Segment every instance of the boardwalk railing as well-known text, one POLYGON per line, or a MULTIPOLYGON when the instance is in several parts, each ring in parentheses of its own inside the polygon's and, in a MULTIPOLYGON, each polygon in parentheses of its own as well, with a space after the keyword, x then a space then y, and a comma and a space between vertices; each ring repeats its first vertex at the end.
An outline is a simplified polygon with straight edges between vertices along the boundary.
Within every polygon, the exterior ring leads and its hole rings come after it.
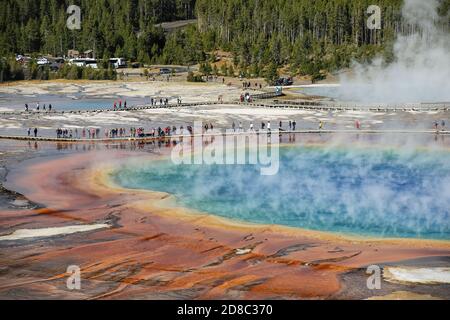
POLYGON ((284 94, 281 92, 268 92, 259 94, 251 95, 252 99, 255 100, 271 99, 283 96, 284 94))
MULTIPOLYGON (((10 136, 0 135, 0 139, 9 140, 36 141, 59 142, 109 142, 132 141, 154 141, 170 139, 176 139, 196 137, 202 137, 225 136, 225 135, 232 136, 255 134, 256 135, 269 133, 266 131, 255 131, 251 132, 243 131, 242 132, 226 133, 221 132, 217 133, 206 133, 190 135, 189 134, 183 135, 161 136, 130 137, 104 138, 89 139, 85 138, 62 138, 40 137, 18 136, 10 136)), ((386 130, 364 129, 359 130, 355 129, 349 130, 328 130, 324 129, 320 130, 311 130, 279 131, 271 131, 275 134, 285 135, 288 134, 423 134, 446 135, 450 135, 450 131, 422 130, 410 130, 406 129, 400 130, 386 130)))
POLYGON ((154 109, 167 109, 174 108, 193 107, 205 105, 230 104, 237 104, 237 103, 214 101, 209 101, 205 102, 199 102, 175 104, 151 105, 138 105, 130 107, 124 108, 109 108, 103 109, 99 108, 95 108, 87 110, 63 110, 41 111, 37 111, 33 110, 27 111, 6 111, 0 112, 0 115, 10 115, 14 114, 31 115, 64 114, 79 114, 88 113, 113 112, 130 111, 134 111, 154 109))
MULTIPOLYGON (((182 108, 213 105, 242 105, 252 107, 288 109, 313 110, 334 111, 361 111, 384 112, 410 111, 415 112, 450 111, 450 103, 436 104, 424 104, 397 106, 369 106, 345 105, 329 102, 305 101, 287 101, 275 100, 271 102, 250 102, 252 103, 233 101, 211 101, 161 105, 140 105, 119 109, 109 108, 105 109, 95 108, 91 110, 80 110, 76 111, 72 110, 68 111, 66 110, 40 111, 8 111, 0 112, 0 115, 31 115, 54 114, 92 114, 104 112, 139 111, 142 110, 159 109, 182 108)), ((266 93, 268 95, 275 93, 266 93)))
POLYGON ((359 111, 384 112, 421 112, 444 111, 450 111, 450 104, 436 105, 427 105, 405 106, 388 106, 390 107, 382 106, 377 107, 369 106, 356 106, 332 104, 328 104, 317 102, 298 102, 294 103, 290 101, 275 101, 272 103, 257 102, 247 103, 240 103, 243 105, 254 107, 266 108, 289 109, 329 111, 359 111))

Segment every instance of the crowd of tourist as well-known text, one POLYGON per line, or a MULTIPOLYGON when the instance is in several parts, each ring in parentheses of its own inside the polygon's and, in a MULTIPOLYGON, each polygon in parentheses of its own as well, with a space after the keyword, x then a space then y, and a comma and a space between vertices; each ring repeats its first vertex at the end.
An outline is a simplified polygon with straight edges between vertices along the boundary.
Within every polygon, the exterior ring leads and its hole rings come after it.
MULTIPOLYGON (((102 135, 101 128, 58 128, 56 131, 56 137, 59 139, 103 139, 126 138, 162 137, 190 134, 190 135, 194 134, 192 126, 187 126, 185 129, 184 126, 169 126, 163 127, 154 127, 146 130, 142 127, 120 128, 105 128, 102 135)), ((295 131, 297 124, 296 120, 286 122, 288 127, 285 128, 282 121, 279 122, 279 131, 295 131)), ((244 132, 244 128, 241 121, 237 122, 232 121, 231 128, 234 132, 244 132)), ((202 133, 209 133, 213 131, 214 127, 213 123, 205 123, 202 129, 202 133)), ((261 132, 265 130, 270 131, 272 127, 270 121, 266 122, 262 121, 260 127, 261 132)), ((37 127, 34 131, 30 128, 28 131, 28 136, 34 135, 37 136, 37 127)), ((257 130, 252 122, 249 123, 249 131, 255 131, 257 130)))
MULTIPOLYGON (((105 128, 102 135, 101 128, 58 128, 56 131, 56 138, 61 139, 104 139, 127 138, 163 137, 186 135, 187 134, 191 135, 194 134, 192 126, 178 126, 154 127, 147 130, 143 127, 119 128, 105 128)), ((255 126, 252 120, 247 127, 250 132, 270 132, 274 126, 270 121, 261 121, 259 127, 255 126)), ((278 130, 282 132, 292 132, 297 130, 297 124, 296 120, 290 120, 285 122, 281 121, 278 122, 278 130)), ((247 130, 241 121, 233 121, 231 124, 231 131, 238 133, 247 130)), ((446 124, 444 120, 433 122, 434 129, 438 132, 446 131, 446 124)), ((203 125, 202 130, 203 134, 213 132, 215 126, 211 122, 203 125)), ((38 137, 38 128, 28 128, 27 133, 28 137, 38 137)), ((362 123, 358 118, 355 122, 355 129, 362 130, 362 123)), ((325 127, 325 121, 319 121, 318 129, 322 131, 325 127)))
MULTIPOLYGON (((289 120, 287 123, 288 128, 284 125, 283 121, 279 121, 278 131, 295 131, 297 126, 297 124, 296 120, 289 120)), ((231 128, 234 132, 243 132, 244 130, 242 122, 240 121, 236 124, 233 120, 231 128)), ((260 130, 263 131, 268 130, 266 131, 271 131, 272 127, 271 121, 266 122, 262 121, 260 125, 260 130)), ((249 126, 249 130, 252 131, 256 131, 255 127, 253 122, 250 122, 249 126)))
MULTIPOLYGON (((252 87, 252 86, 251 82, 243 82, 242 85, 243 89, 251 89, 252 87)), ((262 84, 255 83, 254 86, 257 89, 262 89, 262 84)))
MULTIPOLYGON (((186 126, 186 132, 183 126, 178 127, 174 126, 152 128, 147 131, 142 127, 136 128, 137 127, 125 128, 105 128, 103 132, 103 137, 101 134, 101 130, 97 128, 67 129, 58 128, 56 131, 56 137, 59 139, 98 139, 131 138, 157 137, 161 137, 177 135, 182 135, 186 133, 193 134, 193 130, 192 126, 186 126)), ((28 131, 28 136, 31 136, 31 128, 28 131)), ((213 128, 212 124, 207 126, 208 129, 213 128)), ((37 130, 36 135, 37 137, 37 130)))
MULTIPOLYGON (((153 96, 150 100, 150 105, 153 106, 158 106, 156 105, 163 106, 167 106, 169 103, 169 99, 167 98, 153 98, 153 96)), ((117 100, 119 101, 114 101, 113 106, 113 110, 123 110, 127 109, 127 103, 125 100, 122 104, 122 100, 117 100)), ((181 104, 182 102, 181 98, 179 96, 177 99, 177 104, 181 104)))
MULTIPOLYGON (((52 108, 52 104, 49 104, 48 106, 45 104, 43 104, 42 109, 42 111, 46 111, 51 112, 53 107, 52 108)), ((41 107, 39 101, 35 106, 35 111, 41 111, 41 107)), ((29 106, 26 102, 25 107, 25 111, 27 112, 31 111, 29 106)))

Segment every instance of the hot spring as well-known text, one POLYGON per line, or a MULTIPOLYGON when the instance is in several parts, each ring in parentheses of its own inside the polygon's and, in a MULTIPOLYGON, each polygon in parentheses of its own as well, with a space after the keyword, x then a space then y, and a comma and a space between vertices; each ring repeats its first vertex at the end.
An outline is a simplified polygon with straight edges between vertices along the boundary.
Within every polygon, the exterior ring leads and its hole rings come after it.
POLYGON ((273 176, 261 176, 259 167, 251 165, 174 165, 170 159, 126 164, 111 174, 114 181, 125 188, 142 189, 165 192, 174 195, 175 205, 240 221, 265 224, 275 224, 293 227, 371 237, 386 237, 439 239, 450 240, 449 214, 450 208, 450 151, 421 149, 405 150, 395 148, 308 146, 281 146, 280 153, 280 169, 278 174, 273 176))

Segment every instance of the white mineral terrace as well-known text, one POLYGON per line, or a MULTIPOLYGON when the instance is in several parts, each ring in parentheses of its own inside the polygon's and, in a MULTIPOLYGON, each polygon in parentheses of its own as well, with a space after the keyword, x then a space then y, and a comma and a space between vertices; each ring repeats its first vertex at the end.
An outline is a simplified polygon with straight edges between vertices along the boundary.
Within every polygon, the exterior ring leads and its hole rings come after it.
POLYGON ((92 225, 76 225, 60 227, 54 227, 35 229, 22 229, 16 230, 12 233, 8 235, 0 236, 0 241, 14 241, 27 239, 34 238, 41 238, 72 234, 76 233, 85 232, 101 229, 108 228, 111 226, 107 224, 94 224, 92 225))

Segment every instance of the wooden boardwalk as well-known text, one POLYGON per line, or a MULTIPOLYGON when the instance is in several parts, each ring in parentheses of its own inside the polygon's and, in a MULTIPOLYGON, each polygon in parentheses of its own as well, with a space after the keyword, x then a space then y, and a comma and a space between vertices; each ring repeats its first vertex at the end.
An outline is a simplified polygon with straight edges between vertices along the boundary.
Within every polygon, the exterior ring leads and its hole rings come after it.
MULTIPOLYGON (((14 136, 0 135, 0 140, 10 140, 33 141, 62 142, 74 142, 93 143, 97 142, 100 143, 134 141, 155 141, 171 139, 177 140, 183 138, 203 137, 232 136, 236 136, 253 134, 256 135, 269 133, 266 131, 256 131, 252 132, 244 131, 245 132, 223 133, 209 133, 190 135, 178 135, 159 137, 128 137, 106 138, 91 139, 81 138, 80 139, 74 138, 62 138, 40 137, 14 136)), ((397 134, 401 135, 410 134, 422 134, 445 135, 450 135, 450 131, 422 130, 359 130, 353 129, 355 130, 307 130, 285 131, 277 131, 273 130, 271 134, 278 134, 282 135, 291 134, 397 134)))
POLYGON ((6 111, 0 112, 0 115, 6 116, 11 115, 43 115, 66 114, 93 114, 107 112, 120 112, 125 111, 129 112, 156 109, 168 109, 185 108, 201 106, 223 105, 228 106, 243 106, 251 108, 266 108, 279 109, 302 110, 325 111, 331 111, 344 112, 348 111, 375 112, 431 112, 450 111, 450 104, 442 104, 426 105, 420 104, 412 106, 410 105, 386 107, 355 106, 309 101, 285 101, 275 100, 271 102, 262 102, 242 103, 238 101, 211 101, 161 105, 142 105, 134 106, 124 109, 120 109, 106 108, 108 109, 94 108, 92 110, 66 111, 62 110, 48 111, 6 111))
MULTIPOLYGON (((0 112, 0 115, 44 115, 67 114, 92 114, 106 112, 114 112, 135 111, 157 109, 169 109, 178 108, 193 107, 205 105, 223 105, 227 105, 233 104, 229 102, 210 102, 198 102, 177 104, 157 105, 140 105, 124 108, 119 109, 109 108, 104 109, 98 108, 94 108, 90 110, 67 110, 37 111, 33 110, 29 111, 6 111, 0 112)), ((235 106, 238 103, 233 103, 235 106)))
POLYGON ((275 101, 271 103, 257 102, 242 104, 252 107, 266 108, 303 110, 326 111, 335 111, 339 112, 354 111, 359 111, 381 112, 385 113, 390 112, 417 112, 450 111, 450 105, 444 104, 428 106, 424 105, 406 106, 377 107, 369 106, 356 106, 333 104, 328 104, 316 102, 312 102, 304 101, 300 102, 288 101, 275 101))

